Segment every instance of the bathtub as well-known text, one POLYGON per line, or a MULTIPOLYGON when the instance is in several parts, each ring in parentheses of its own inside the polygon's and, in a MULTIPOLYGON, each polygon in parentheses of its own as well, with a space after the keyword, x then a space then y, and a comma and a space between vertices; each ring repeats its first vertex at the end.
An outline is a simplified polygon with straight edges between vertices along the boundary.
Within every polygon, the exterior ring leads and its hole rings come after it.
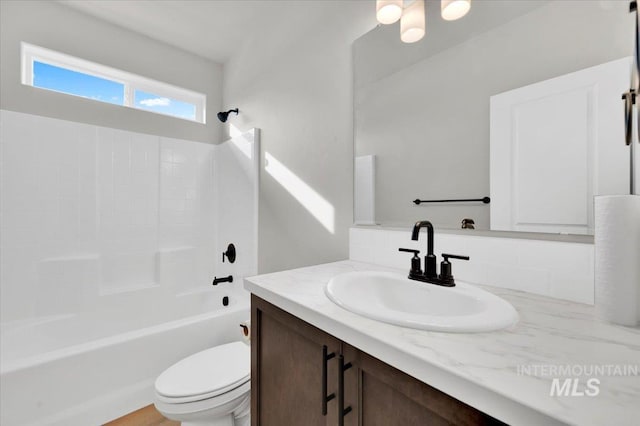
POLYGON ((181 358, 209 347, 242 339, 239 322, 249 319, 249 296, 243 289, 220 286, 172 296, 172 303, 148 304, 150 289, 136 294, 115 295, 112 307, 75 314, 60 314, 32 319, 27 322, 3 323, 0 332, 0 423, 4 426, 33 425, 98 425, 152 403, 154 379, 167 367, 181 358), (229 306, 223 306, 223 296, 229 296, 229 306), (139 304, 133 311, 122 304, 132 304, 139 304))

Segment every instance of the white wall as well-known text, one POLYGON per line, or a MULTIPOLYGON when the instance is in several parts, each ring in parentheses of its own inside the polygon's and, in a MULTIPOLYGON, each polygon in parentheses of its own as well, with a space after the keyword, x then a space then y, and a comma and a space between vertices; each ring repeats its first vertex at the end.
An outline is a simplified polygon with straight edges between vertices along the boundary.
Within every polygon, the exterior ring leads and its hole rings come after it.
POLYGON ((375 8, 373 3, 358 1, 318 2, 318 13, 310 15, 305 22, 292 22, 291 25, 303 25, 309 29, 305 37, 290 40, 285 46, 270 43, 270 34, 250 35, 245 49, 237 53, 224 69, 224 107, 239 107, 240 115, 229 118, 230 130, 261 127, 261 143, 259 243, 259 269, 261 273, 326 262, 346 258, 348 254, 348 228, 352 222, 353 201, 352 74, 351 42, 375 25, 375 8), (265 166, 265 157, 272 159, 271 164, 265 166))
POLYGON ((221 141, 221 125, 215 116, 222 104, 222 66, 218 64, 97 19, 52 1, 4 1, 0 2, 0 82, 2 89, 0 100, 0 109, 16 111, 169 137, 214 143, 221 141), (30 43, 171 84, 207 94, 207 125, 202 124, 39 89, 20 84, 20 41, 30 43))

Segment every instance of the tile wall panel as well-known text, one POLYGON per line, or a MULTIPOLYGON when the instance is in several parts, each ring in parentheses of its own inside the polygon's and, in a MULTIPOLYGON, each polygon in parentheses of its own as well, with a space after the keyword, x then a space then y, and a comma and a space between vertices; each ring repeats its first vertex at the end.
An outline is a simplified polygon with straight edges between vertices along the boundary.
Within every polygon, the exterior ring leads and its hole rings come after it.
MULTIPOLYGON (((471 261, 452 261, 454 276, 458 279, 473 283, 484 284, 513 289, 589 304, 594 304, 594 253, 593 244, 507 238, 501 238, 442 233, 436 231, 434 241, 435 250, 441 262, 441 253, 468 255, 471 261)), ((380 229, 360 227, 353 227, 350 231, 350 259, 408 270, 410 266, 410 254, 398 252, 398 247, 403 247, 421 250, 421 258, 427 251, 426 235, 421 235, 419 242, 411 241, 411 229, 380 229)))
MULTIPOLYGON (((228 268, 230 273, 255 272, 256 226, 245 227, 257 217, 257 158, 236 155, 232 141, 217 145, 167 138, 1 110, 0 115, 0 312, 2 322, 77 313, 91 309, 121 309, 126 296, 135 292, 137 301, 149 297, 149 303, 171 303, 170 297, 188 292, 208 290, 217 268, 228 268), (224 242, 239 241, 240 259, 252 266, 238 269, 222 265, 218 229, 224 230, 224 242), (244 192, 222 211, 224 221, 220 223, 216 199, 223 196, 226 202, 244 192), (226 172, 219 176, 215 174, 214 167, 224 167, 226 172), (246 177, 246 169, 252 170, 252 176, 246 177), (220 185, 216 178, 228 179, 220 185), (222 159, 216 166, 217 152, 222 159)), ((252 150, 257 146, 252 134, 249 143, 252 150)))

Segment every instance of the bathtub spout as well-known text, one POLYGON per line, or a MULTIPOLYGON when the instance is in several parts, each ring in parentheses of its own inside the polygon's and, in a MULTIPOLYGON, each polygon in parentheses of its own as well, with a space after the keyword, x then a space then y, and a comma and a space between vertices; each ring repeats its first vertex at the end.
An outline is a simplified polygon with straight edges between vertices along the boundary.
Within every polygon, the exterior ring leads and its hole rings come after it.
POLYGON ((215 277, 212 283, 214 286, 219 284, 220 283, 227 282, 232 283, 233 281, 233 276, 231 275, 228 276, 219 278, 215 277))

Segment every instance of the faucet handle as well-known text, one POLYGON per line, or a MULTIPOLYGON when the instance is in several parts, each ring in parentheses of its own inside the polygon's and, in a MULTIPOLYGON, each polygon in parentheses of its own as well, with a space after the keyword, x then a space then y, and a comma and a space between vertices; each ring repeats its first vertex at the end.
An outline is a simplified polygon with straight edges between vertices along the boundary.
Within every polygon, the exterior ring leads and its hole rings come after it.
POLYGON ((405 252, 412 253, 414 255, 411 260, 411 269, 409 275, 409 277, 419 276, 422 275, 421 265, 421 261, 418 255, 421 252, 418 250, 402 248, 397 249, 401 252, 405 252))
POLYGON ((418 250, 403 248, 399 248, 398 250, 401 252, 407 252, 415 254, 413 255, 417 255, 421 252, 418 250))
POLYGON ((450 258, 455 259, 466 260, 466 261, 470 260, 469 256, 467 256, 448 254, 442 253, 442 257, 448 262, 449 257, 450 258))
POLYGON ((448 259, 470 260, 469 256, 463 256, 459 255, 447 254, 443 253, 442 256, 444 259, 441 263, 441 272, 439 278, 443 285, 448 286, 455 286, 455 282, 452 273, 451 264, 448 259))

